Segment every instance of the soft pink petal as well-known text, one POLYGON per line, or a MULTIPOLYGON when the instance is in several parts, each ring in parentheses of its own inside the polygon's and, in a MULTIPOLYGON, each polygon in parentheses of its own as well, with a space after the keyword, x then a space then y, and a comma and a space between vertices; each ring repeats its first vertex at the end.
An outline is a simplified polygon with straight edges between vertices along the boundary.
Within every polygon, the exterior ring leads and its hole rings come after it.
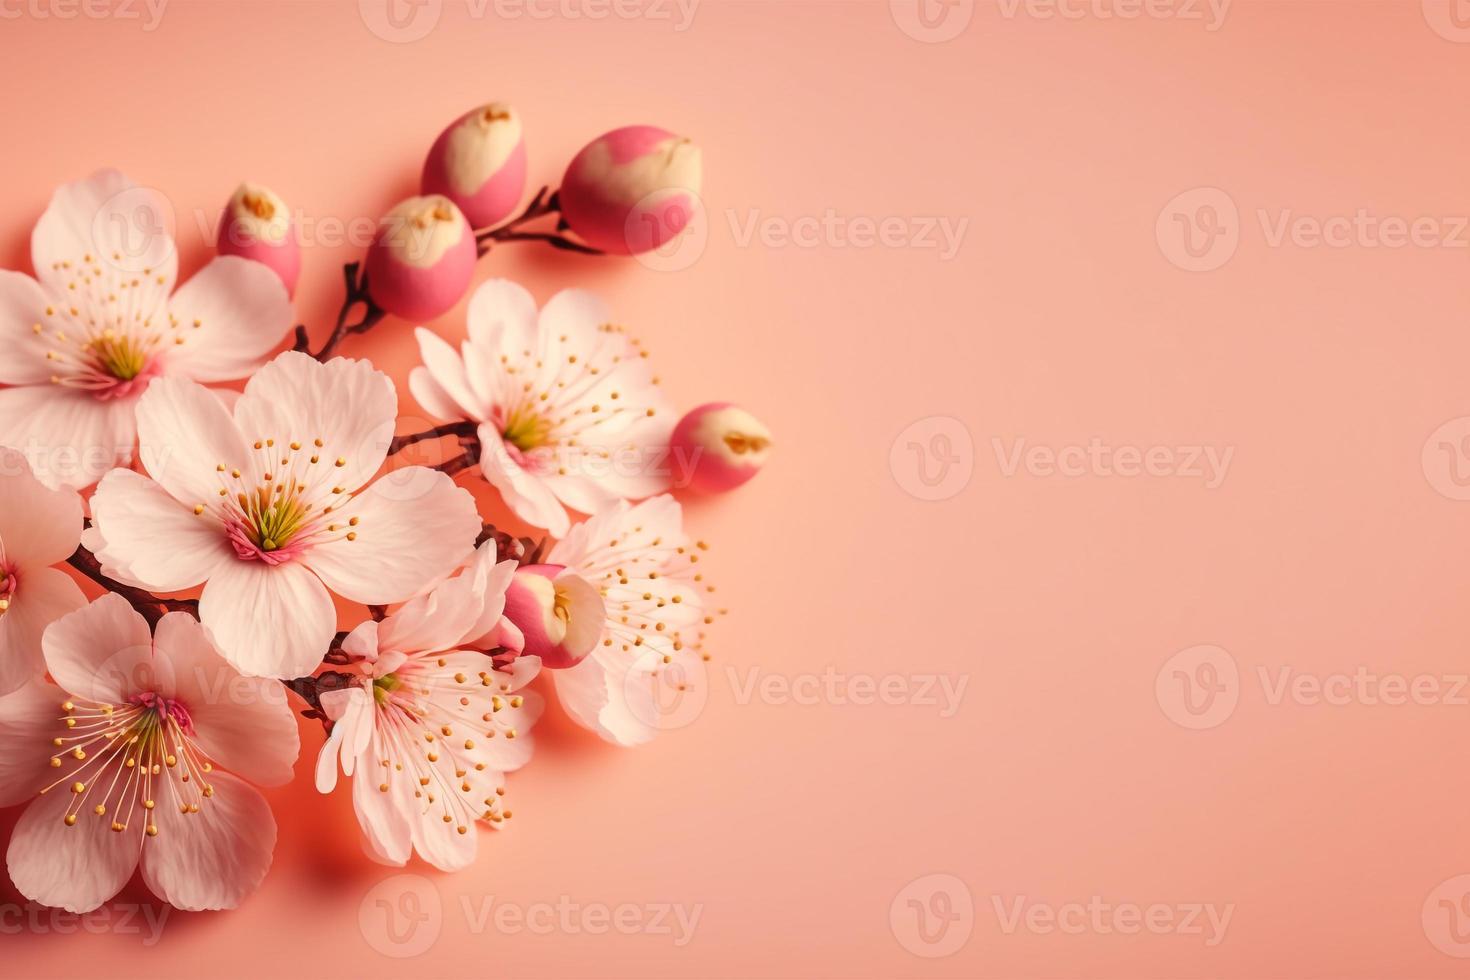
MULTIPOLYGON (((487 593, 491 575, 496 572, 494 542, 487 542, 479 548, 461 573, 441 583, 426 595, 415 598, 384 619, 378 632, 378 641, 381 647, 408 654, 424 651, 441 651, 450 649, 487 631, 476 627, 486 613, 487 593)), ((489 600, 493 608, 492 626, 499 619, 504 605, 505 584, 501 584, 499 598, 489 600)), ((502 573, 496 573, 497 581, 508 577, 502 573)))
POLYGON ((68 287, 83 277, 93 280, 90 290, 100 299, 123 288, 135 289, 134 308, 155 310, 172 289, 177 276, 177 253, 170 231, 172 215, 168 202, 155 190, 138 186, 116 170, 100 170, 88 178, 59 187, 34 229, 31 238, 32 262, 38 278, 54 295, 85 291, 85 284, 72 291, 68 287))
POLYGON ((171 665, 174 681, 174 695, 188 710, 195 729, 194 740, 215 764, 266 787, 290 782, 300 749, 299 733, 293 712, 287 704, 285 687, 274 680, 242 676, 220 656, 201 623, 186 613, 174 612, 161 617, 154 631, 155 657, 171 665))
POLYGON ((489 416, 491 407, 478 396, 470 385, 462 357, 446 342, 427 328, 419 327, 415 331, 422 359, 434 382, 459 408, 459 412, 449 417, 459 417, 483 420, 489 416))
POLYGON ((364 659, 375 659, 379 653, 378 634, 379 622, 372 620, 366 620, 353 629, 344 640, 342 644, 343 651, 351 656, 364 659))
POLYGON ((220 564, 206 585, 200 603, 200 615, 226 660, 247 676, 294 678, 311 673, 323 660, 337 627, 334 604, 320 580, 298 561, 272 567, 259 561, 236 561, 220 564))
POLYGON ((0 432, 6 444, 22 452, 36 474, 47 486, 79 489, 91 485, 113 466, 126 465, 132 460, 135 439, 134 398, 101 400, 75 389, 49 384, 0 389, 0 432))
POLYGON ((535 526, 547 529, 556 538, 567 533, 570 523, 569 515, 544 481, 526 470, 510 456, 498 431, 488 423, 479 426, 478 433, 481 443, 481 470, 486 480, 500 492, 508 507, 521 519, 535 526))
POLYGON ((47 297, 35 280, 18 272, 0 269, 0 341, 6 356, 0 359, 0 383, 16 385, 48 385, 55 370, 46 355, 51 345, 51 335, 33 329, 39 324, 45 330, 53 325, 46 311, 49 305, 47 297))
POLYGON ((445 475, 422 467, 407 467, 373 484, 340 509, 342 525, 356 516, 355 539, 340 538, 310 547, 301 560, 312 568, 334 592, 354 601, 370 604, 389 604, 407 599, 435 580, 449 574, 472 552, 481 524, 472 496, 445 475))
POLYGON ((82 503, 80 497, 71 490, 49 488, 34 476, 24 456, 15 450, 0 448, 0 560, 8 564, 27 565, 52 565, 65 560, 77 549, 82 528, 82 503))
POLYGON ((49 763, 49 753, 37 751, 37 747, 58 732, 63 714, 60 706, 67 696, 55 685, 42 679, 34 679, 18 689, 0 697, 0 807, 9 807, 31 799, 55 778, 49 763))
POLYGON ((104 477, 91 499, 94 527, 87 539, 106 572, 121 581, 158 592, 172 592, 191 588, 205 581, 220 564, 237 559, 220 524, 209 512, 199 515, 167 493, 158 483, 129 470, 113 470, 104 477))
POLYGON ((470 339, 497 353, 503 350, 517 351, 529 348, 535 349, 537 310, 535 299, 524 287, 507 279, 494 279, 482 283, 472 295, 466 310, 466 320, 470 339))
POLYGON ((11 692, 44 672, 45 662, 42 653, 41 638, 47 626, 57 619, 85 605, 87 601, 82 591, 70 576, 57 569, 42 567, 27 570, 8 610, 0 615, 0 694, 11 692))
POLYGON ((111 819, 83 812, 74 826, 66 826, 63 819, 73 797, 63 786, 38 798, 25 811, 13 831, 6 859, 11 880, 26 899, 79 914, 92 911, 117 894, 130 878, 138 864, 140 834, 111 832, 111 819))
MULTIPOLYGON (((367 771, 359 771, 353 781, 354 808, 362 831, 365 852, 376 861, 393 866, 405 866, 412 852, 412 832, 407 814, 413 811, 416 803, 405 787, 407 780, 400 779, 392 780, 387 792, 381 791, 375 774, 369 766, 367 771)), ((375 734, 370 751, 373 758, 387 758, 387 749, 380 744, 380 736, 375 734)))
POLYGON ((140 400, 137 411, 140 460, 150 476, 182 504, 190 508, 216 499, 223 485, 218 467, 244 467, 249 452, 226 409, 210 390, 189 380, 166 377, 153 382, 140 400))
POLYGON ((412 369, 409 376, 409 389, 414 398, 429 415, 442 420, 455 420, 465 417, 464 411, 434 378, 428 367, 418 366, 412 369))
MULTIPOLYGON (((320 793, 330 793, 336 788, 339 758, 343 774, 352 776, 360 759, 367 760, 366 751, 371 742, 374 728, 372 695, 363 687, 358 686, 321 694, 322 709, 333 722, 332 731, 321 749, 316 768, 316 787, 320 793)), ((369 771, 364 778, 372 775, 369 771)))
POLYGON ((234 256, 218 256, 179 288, 168 304, 170 312, 178 324, 174 334, 184 342, 168 348, 167 359, 168 370, 201 382, 217 382, 246 377, 265 363, 269 355, 293 325, 294 310, 280 277, 262 263, 234 256))
POLYGON ((389 378, 367 362, 337 357, 323 364, 301 352, 284 351, 251 378, 235 410, 236 423, 247 440, 275 439, 279 444, 298 442, 308 446, 321 439, 323 463, 341 460, 343 465, 326 469, 332 482, 350 492, 362 486, 381 467, 393 436, 397 409, 397 394, 389 378))
POLYGON ((152 637, 146 620, 120 594, 107 593, 90 604, 55 621, 45 632, 42 643, 47 668, 57 684, 72 695, 104 703, 119 703, 137 692, 156 689, 158 677, 152 662, 152 637))
POLYGON ((144 840, 141 866, 144 879, 153 892, 177 908, 188 911, 235 909, 258 888, 271 866, 278 830, 271 810, 259 792, 233 775, 215 770, 209 777, 213 792, 196 813, 182 814, 177 806, 161 805, 155 812, 159 835, 144 840))

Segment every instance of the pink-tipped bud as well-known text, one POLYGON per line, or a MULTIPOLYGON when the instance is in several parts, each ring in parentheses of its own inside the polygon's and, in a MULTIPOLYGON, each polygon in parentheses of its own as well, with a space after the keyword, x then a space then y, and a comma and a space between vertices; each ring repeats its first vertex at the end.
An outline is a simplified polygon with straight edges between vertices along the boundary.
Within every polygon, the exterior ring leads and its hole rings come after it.
POLYGON ((466 291, 471 279, 477 255, 473 231, 459 208, 445 196, 432 195, 407 199, 384 215, 368 253, 366 268, 368 291, 376 304, 394 315, 411 320, 429 320, 450 309, 466 291))
POLYGON ((592 247, 614 254, 638 254, 660 247, 683 232, 697 212, 702 176, 701 151, 689 139, 652 126, 630 126, 606 133, 582 149, 568 166, 559 193, 560 211, 572 230, 592 247))
POLYGON ((583 578, 566 570, 563 565, 520 565, 506 594, 504 616, 520 630, 524 638, 524 653, 540 657, 545 668, 560 669, 575 666, 593 650, 605 625, 606 615, 603 601, 597 589, 583 578))
POLYGON ((462 116, 441 133, 429 151, 422 173, 422 193, 440 194, 455 202, 474 229, 493 226, 511 214, 523 194, 526 177, 526 154, 520 117, 509 104, 495 102, 480 107, 462 116))
POLYGON ((290 214, 283 200, 267 187, 243 182, 226 205, 217 236, 218 254, 237 256, 257 261, 269 267, 279 276, 289 293, 293 292, 300 272, 300 248, 291 225, 290 214))
POLYGON ((676 476, 676 485, 685 485, 699 492, 712 493, 728 491, 748 481, 763 467, 772 449, 772 436, 766 426, 748 412, 729 403, 708 403, 692 410, 683 417, 675 428, 671 440, 672 460, 680 471, 676 476))

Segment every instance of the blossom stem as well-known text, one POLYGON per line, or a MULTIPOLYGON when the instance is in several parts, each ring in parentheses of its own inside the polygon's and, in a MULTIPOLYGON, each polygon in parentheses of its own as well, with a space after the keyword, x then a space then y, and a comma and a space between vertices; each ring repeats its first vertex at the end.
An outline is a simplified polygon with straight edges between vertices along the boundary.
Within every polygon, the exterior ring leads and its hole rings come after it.
MULTIPOLYGON (((341 341, 350 335, 362 334, 368 331, 386 316, 386 311, 376 305, 367 291, 367 279, 359 261, 344 265, 343 272, 346 294, 331 334, 324 343, 321 349, 311 356, 320 361, 329 359, 341 341), (356 320, 349 321, 350 314, 360 305, 362 312, 356 320)), ((296 327, 294 350, 310 354, 308 337, 304 324, 296 327)))
POLYGON ((391 441, 388 452, 391 456, 401 452, 405 449, 422 441, 450 436, 463 438, 475 436, 479 424, 472 421, 464 420, 438 426, 425 431, 397 436, 391 441))
POLYGON ((556 232, 537 232, 520 230, 523 225, 560 212, 558 193, 553 191, 547 186, 543 186, 523 212, 499 227, 475 232, 479 255, 483 256, 497 243, 521 241, 542 241, 557 249, 591 255, 604 255, 601 251, 582 244, 560 234, 565 228, 564 222, 559 222, 556 232))
POLYGON ((153 627, 166 612, 177 611, 186 612, 198 618, 198 600, 163 598, 144 590, 125 585, 105 575, 97 558, 85 547, 79 545, 77 549, 67 560, 70 565, 106 589, 123 596, 153 627))

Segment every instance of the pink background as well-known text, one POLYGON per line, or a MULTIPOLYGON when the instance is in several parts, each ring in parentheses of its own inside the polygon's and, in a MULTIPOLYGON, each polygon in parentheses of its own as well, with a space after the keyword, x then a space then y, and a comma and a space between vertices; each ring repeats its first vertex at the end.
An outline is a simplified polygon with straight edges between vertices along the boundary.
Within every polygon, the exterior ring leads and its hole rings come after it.
MULTIPOLYGON (((717 626, 708 703, 696 723, 635 752, 606 747, 551 710, 530 768, 511 777, 512 827, 483 837, 478 866, 453 878, 416 865, 406 886, 443 909, 421 956, 386 956, 371 889, 395 874, 362 858, 347 794, 317 798, 309 780, 321 733, 306 724, 298 783, 272 795, 281 830, 275 869, 247 907, 225 915, 172 915, 156 947, 123 930, 62 938, 1 920, 6 976, 705 977, 1462 977, 1448 910, 1470 873, 1464 698, 1470 512, 1432 432, 1470 412, 1470 282, 1465 108, 1470 46, 1417 2, 1235 2, 1216 31, 1178 16, 1108 17, 1112 3, 1071 0, 1077 18, 1041 16, 1050 6, 979 3, 959 37, 935 44, 905 34, 886 2, 702 2, 685 31, 668 19, 506 16, 445 0, 435 30, 411 44, 375 37, 353 3, 171 0, 153 32, 136 19, 58 19, 68 0, 10 0, 0 24, 6 143, 0 265, 26 269, 29 230, 55 185, 110 163, 172 198, 186 273, 207 259, 203 231, 241 178, 269 184, 312 221, 297 307, 319 338, 340 299, 339 267, 360 249, 330 238, 328 223, 370 219, 413 190, 425 148, 455 115, 490 98, 510 99, 525 117, 533 181, 552 182, 581 143, 613 125, 649 121, 692 135, 706 150, 707 249, 681 271, 509 246, 483 261, 477 274, 522 280, 542 299, 566 284, 597 288, 649 345, 668 390, 683 407, 718 398, 746 404, 776 431, 779 455, 752 485, 687 512, 731 614, 717 626), (677 949, 669 935, 482 929, 464 913, 494 902, 701 906, 693 940, 677 949), (1017 440, 1058 451, 1095 438, 1112 447, 1211 447, 1234 454, 1218 488, 1188 473, 1059 475, 1006 461, 1017 440), (1057 911, 1077 902, 1234 906, 1221 943, 1186 933, 1122 935, 1110 919, 1065 932, 1002 922, 1019 897, 1057 911), (779 228, 829 211, 839 220, 895 218, 906 242, 931 218, 969 222, 957 256, 913 243, 863 248, 832 230, 814 248, 741 237, 752 216, 779 228), (810 704, 741 693, 752 677, 795 681, 830 669, 920 692, 927 674, 968 684, 952 718, 931 703, 859 704, 841 689, 810 704), (1399 705, 1271 697, 1280 670, 1317 678, 1356 671, 1440 681, 1439 703, 1399 705), (1342 248, 1273 238, 1277 222, 1356 215, 1433 221, 1424 243, 1392 249, 1356 229, 1342 248), (1203 643, 1224 648, 1233 712, 1196 731, 1168 660, 1203 643), (1200 187, 1220 190, 1239 216, 1217 211, 1228 262, 1189 272, 1169 201, 1200 187), (949 874, 949 956, 931 959, 904 899, 931 886, 949 874)), ((407 324, 392 320, 344 349, 371 358, 402 384, 416 357, 407 324)), ((434 324, 448 338, 463 335, 460 308, 434 324)))

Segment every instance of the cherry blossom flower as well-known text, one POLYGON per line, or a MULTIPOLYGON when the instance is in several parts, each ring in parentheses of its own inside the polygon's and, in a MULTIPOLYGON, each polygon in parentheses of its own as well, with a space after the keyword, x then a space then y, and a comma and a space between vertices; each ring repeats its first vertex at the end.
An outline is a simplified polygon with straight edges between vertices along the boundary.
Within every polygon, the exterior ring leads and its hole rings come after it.
POLYGON ((75 552, 83 528, 82 503, 75 491, 48 488, 35 477, 23 455, 12 449, 0 448, 0 694, 9 694, 45 671, 40 645, 43 631, 53 620, 86 604, 85 596, 70 576, 54 567, 75 552))
POLYGON ((504 279, 482 283, 472 297, 467 311, 468 337, 458 352, 431 331, 420 328, 417 335, 424 364, 411 372, 410 389, 420 404, 435 417, 478 421, 482 472, 518 517, 562 537, 571 524, 566 507, 590 514, 619 499, 641 499, 669 488, 666 449, 674 420, 636 340, 610 321, 602 302, 586 291, 568 290, 555 294, 538 315, 533 297, 523 288, 504 279))
POLYGON ((204 584, 199 613, 228 661, 247 675, 293 677, 310 673, 324 657, 337 626, 331 592, 359 603, 387 604, 407 599, 451 572, 470 554, 481 525, 472 496, 441 472, 412 466, 370 483, 384 460, 394 425, 398 398, 388 378, 365 362, 336 358, 324 365, 301 353, 286 351, 251 378, 231 415, 209 391, 191 382, 167 377, 154 382, 138 404, 140 446, 147 475, 115 469, 101 481, 91 502, 94 524, 83 537, 110 577, 155 592, 175 592, 204 584))
POLYGON ((7 856, 9 874, 20 892, 33 901, 79 913, 91 912, 117 893, 140 865, 144 881, 155 894, 181 910, 233 909, 256 889, 271 865, 277 827, 266 801, 244 778, 264 786, 288 782, 300 747, 297 727, 279 683, 242 677, 223 662, 200 623, 184 612, 164 615, 151 636, 146 620, 119 595, 109 594, 53 623, 42 641, 47 668, 56 683, 39 679, 0 699, 0 805, 9 806, 33 798, 14 830, 7 856))
POLYGON ((486 652, 516 641, 516 634, 502 618, 505 593, 515 569, 513 560, 496 564, 494 543, 482 545, 466 570, 378 622, 364 621, 342 643, 362 673, 359 683, 321 695, 322 707, 335 724, 318 760, 316 779, 319 792, 330 793, 336 787, 338 766, 353 779, 353 802, 369 856, 386 865, 404 866, 413 851, 442 871, 460 870, 474 861, 478 843, 471 829, 478 822, 499 826, 511 813, 502 807, 503 773, 522 767, 532 753, 530 730, 545 706, 537 693, 523 690, 541 668, 538 657, 491 658, 486 652))
POLYGON ((266 266, 237 257, 217 257, 176 291, 177 252, 166 230, 166 208, 156 195, 113 170, 102 170, 87 179, 59 188, 31 236, 35 280, 16 272, 0 271, 0 338, 6 350, 0 366, 0 402, 0 428, 8 444, 25 452, 40 478, 49 485, 82 488, 94 482, 109 468, 131 462, 135 433, 134 410, 144 389, 161 376, 211 383, 240 379, 258 369, 293 323, 292 307, 283 284, 266 266))
POLYGON ((634 505, 621 501, 578 524, 547 554, 546 563, 586 579, 602 593, 600 638, 589 655, 569 668, 550 671, 560 700, 575 722, 620 745, 637 745, 651 740, 677 714, 673 708, 691 687, 706 683, 701 627, 710 621, 703 598, 709 590, 696 566, 703 545, 690 542, 683 530, 680 505, 666 494, 634 505))

